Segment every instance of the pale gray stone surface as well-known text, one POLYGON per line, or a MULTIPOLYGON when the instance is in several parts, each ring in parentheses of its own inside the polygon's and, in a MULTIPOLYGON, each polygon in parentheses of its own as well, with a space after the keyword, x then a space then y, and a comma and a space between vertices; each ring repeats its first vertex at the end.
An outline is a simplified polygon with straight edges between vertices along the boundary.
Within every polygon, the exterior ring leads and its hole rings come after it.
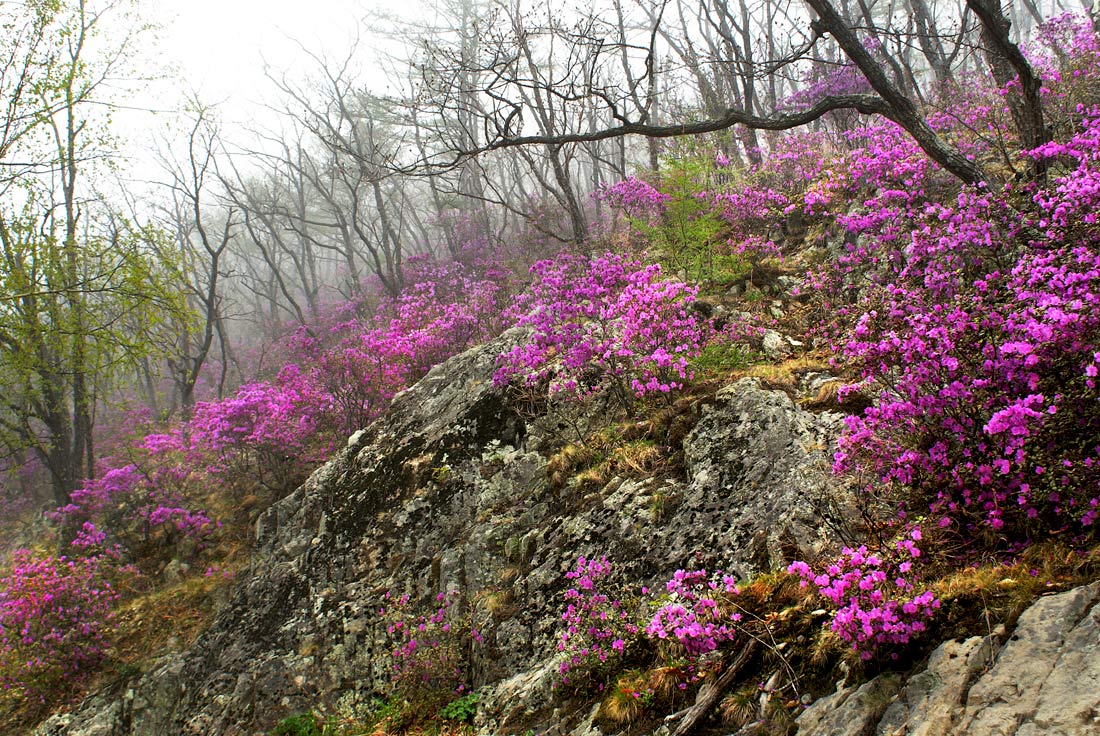
POLYGON ((867 698, 867 692, 885 693, 882 676, 856 688, 847 688, 813 703, 799 719, 799 736, 955 736, 1095 736, 1100 734, 1100 582, 1040 598, 1022 614, 1008 639, 999 645, 992 636, 943 643, 930 657, 927 666, 911 677, 882 711, 876 698, 867 698))

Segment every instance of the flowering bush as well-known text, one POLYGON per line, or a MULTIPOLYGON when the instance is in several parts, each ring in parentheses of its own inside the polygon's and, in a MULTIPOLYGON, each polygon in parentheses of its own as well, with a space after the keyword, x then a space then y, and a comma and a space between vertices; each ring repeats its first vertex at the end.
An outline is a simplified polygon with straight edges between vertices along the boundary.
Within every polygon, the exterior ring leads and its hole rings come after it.
POLYGON ((26 549, 14 553, 11 571, 0 579, 0 684, 4 689, 33 702, 44 704, 72 683, 80 681, 104 659, 113 617, 112 603, 119 596, 101 574, 102 559, 97 557, 74 559, 63 557, 36 557, 26 549))
POLYGON ((326 340, 299 329, 290 344, 311 367, 308 378, 328 398, 319 408, 337 430, 346 434, 365 426, 385 409, 394 395, 423 376, 430 368, 474 344, 495 337, 503 328, 501 303, 507 291, 508 275, 476 254, 463 252, 473 265, 457 262, 442 264, 423 259, 414 260, 408 269, 409 286, 396 298, 383 298, 370 317, 356 317, 325 326, 326 340))
POLYGON ((57 510, 52 516, 64 526, 76 530, 72 541, 73 551, 88 556, 109 553, 117 558, 124 550, 142 559, 148 566, 173 553, 175 542, 186 539, 202 544, 219 525, 189 501, 191 473, 179 464, 158 458, 146 471, 131 463, 106 470, 100 477, 89 480, 71 494, 71 502, 57 510))
POLYGON ((469 628, 468 618, 458 615, 454 608, 458 593, 439 593, 435 600, 435 610, 428 614, 415 614, 411 609, 409 596, 392 597, 389 593, 379 615, 385 624, 391 647, 386 664, 394 695, 420 709, 444 705, 468 690, 466 670, 470 644, 481 640, 477 631, 469 628))
POLYGON ((660 191, 650 184, 634 177, 628 178, 598 190, 595 195, 600 200, 608 202, 612 206, 621 210, 631 218, 636 218, 655 225, 664 213, 666 204, 673 197, 660 191))
POLYGON ((832 620, 832 630, 865 659, 870 659, 884 649, 908 643, 913 636, 925 630, 927 622, 941 605, 930 591, 917 592, 909 579, 913 562, 922 553, 916 543, 922 538, 919 529, 914 527, 907 537, 899 541, 891 554, 870 553, 864 545, 856 549, 844 548, 840 557, 826 568, 825 572, 817 574, 805 562, 797 561, 788 566, 788 572, 800 576, 804 587, 811 583, 836 607, 832 620))
POLYGON ((636 602, 624 601, 621 596, 609 594, 607 579, 613 569, 605 557, 598 560, 589 560, 582 556, 578 558, 576 567, 565 575, 571 584, 564 594, 566 606, 561 618, 565 624, 558 643, 558 650, 565 655, 558 666, 562 685, 576 686, 583 685, 614 671, 629 646, 638 636, 640 629, 636 622, 638 617, 636 602))
POLYGON ((736 595, 739 591, 733 577, 720 571, 710 577, 705 570, 690 571, 678 570, 666 584, 667 595, 646 627, 645 632, 650 639, 674 641, 682 647, 689 658, 695 658, 718 649, 723 644, 734 640, 737 636, 736 625, 742 618, 739 612, 727 612, 720 601, 722 595, 736 595))
POLYGON ((324 409, 329 403, 326 396, 299 366, 292 363, 283 367, 273 382, 256 382, 243 385, 234 396, 215 402, 198 402, 189 425, 191 449, 209 455, 208 466, 216 475, 255 478, 262 486, 280 493, 291 490, 301 479, 302 470, 309 465, 309 454, 319 460, 318 448, 311 446, 325 420, 324 409))
POLYGON ((1081 438, 1100 436, 1100 415, 1095 380, 1100 341, 1100 257, 1091 245, 1100 242, 1093 212, 1100 199, 1096 175, 1096 123, 1090 119, 1069 143, 1048 145, 1031 155, 1076 160, 1076 168, 1030 195, 1034 214, 1021 219, 1019 194, 963 192, 954 206, 905 201, 888 215, 848 219, 846 225, 862 239, 843 266, 873 286, 862 294, 864 310, 842 347, 846 359, 859 367, 868 383, 879 387, 879 402, 861 417, 850 417, 836 460, 836 468, 909 490, 902 506, 930 508, 941 526, 958 530, 967 541, 983 528, 996 538, 1018 540, 1075 522, 1089 528, 1095 521, 1100 498, 1100 447, 1081 438))
POLYGON ((605 556, 597 560, 581 557, 566 577, 571 583, 564 594, 563 628, 557 647, 564 655, 559 664, 560 683, 572 687, 595 685, 602 690, 605 677, 615 673, 640 643, 647 641, 660 647, 664 657, 673 659, 683 680, 679 683, 682 689, 699 674, 696 666, 700 658, 737 639, 741 614, 730 607, 728 599, 740 593, 733 577, 720 571, 708 575, 706 570, 691 571, 677 570, 664 587, 664 593, 656 598, 647 587, 642 587, 638 596, 611 582, 613 568, 605 556))
POLYGON ((1081 103, 1093 105, 1100 96, 1100 37, 1091 18, 1084 14, 1065 13, 1048 19, 1039 26, 1033 41, 1023 50, 1042 77, 1044 116, 1052 129, 1066 137, 1079 128, 1081 103))
POLYGON ((500 356, 494 382, 502 386, 516 379, 529 386, 547 382, 550 395, 582 398, 608 388, 629 404, 627 389, 635 396, 673 391, 690 377, 688 359, 699 354, 710 333, 710 326, 690 308, 697 292, 679 281, 663 280, 660 265, 644 266, 636 260, 612 254, 589 259, 563 254, 553 260, 537 262, 531 269, 537 280, 507 313, 518 323, 533 330, 527 342, 500 356))

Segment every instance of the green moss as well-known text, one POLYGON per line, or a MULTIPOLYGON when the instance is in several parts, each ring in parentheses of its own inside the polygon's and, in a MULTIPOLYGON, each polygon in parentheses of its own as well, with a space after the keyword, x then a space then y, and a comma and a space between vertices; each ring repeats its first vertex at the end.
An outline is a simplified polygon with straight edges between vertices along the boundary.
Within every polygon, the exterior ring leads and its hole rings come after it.
POLYGON ((326 736, 324 724, 311 712, 305 712, 288 717, 282 720, 271 733, 271 736, 326 736))

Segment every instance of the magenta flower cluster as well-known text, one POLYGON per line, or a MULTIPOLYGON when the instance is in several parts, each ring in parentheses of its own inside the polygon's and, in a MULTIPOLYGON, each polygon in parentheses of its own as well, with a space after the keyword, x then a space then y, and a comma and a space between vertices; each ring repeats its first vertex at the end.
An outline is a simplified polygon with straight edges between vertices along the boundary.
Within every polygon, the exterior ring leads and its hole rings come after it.
POLYGON ((103 473, 72 493, 72 503, 57 511, 56 519, 79 530, 73 544, 89 553, 107 545, 120 542, 130 553, 157 531, 171 531, 170 537, 203 540, 218 527, 199 506, 212 483, 226 483, 236 487, 257 486, 277 497, 293 489, 340 441, 338 437, 366 425, 383 410, 395 393, 411 384, 435 364, 502 329, 501 309, 496 304, 508 274, 467 252, 474 265, 415 258, 407 269, 411 285, 397 298, 381 298, 368 317, 345 317, 346 310, 336 310, 333 321, 296 331, 288 341, 291 360, 270 380, 246 383, 225 399, 197 402, 189 420, 116 449, 121 462, 106 458, 103 473))
POLYGON ((860 314, 841 346, 847 361, 861 368, 867 386, 878 393, 878 403, 859 417, 850 417, 836 457, 836 468, 912 491, 901 503, 934 513, 939 524, 970 537, 979 526, 1016 540, 1077 521, 1087 528, 1096 520, 1100 494, 1100 443, 1081 439, 1100 436, 1096 375, 1100 343, 1100 235, 1094 213, 1099 201, 1096 118, 1088 118, 1068 143, 1046 146, 1032 156, 1073 160, 1077 167, 1031 193, 963 191, 954 205, 933 204, 910 195, 890 197, 890 207, 844 221, 856 242, 844 263, 837 296, 856 279, 874 285, 861 294, 860 314), (1021 217, 1019 200, 1032 205, 1021 217))
POLYGON ((678 569, 666 584, 667 595, 644 630, 649 639, 674 641, 682 647, 691 659, 718 649, 721 645, 737 638, 737 623, 742 619, 739 612, 726 613, 718 600, 723 594, 730 596, 740 594, 733 576, 720 572, 709 576, 706 570, 686 571, 678 569))
POLYGON ((692 376, 687 360, 699 354, 710 335, 712 327, 691 308, 697 290, 679 281, 664 279, 659 264, 644 265, 634 258, 608 253, 591 259, 567 254, 536 263, 531 270, 536 280, 505 314, 532 331, 525 343, 500 356, 494 380, 498 386, 517 381, 530 386, 547 383, 551 397, 583 398, 604 389, 628 390, 635 396, 674 391, 692 376))
POLYGON ((219 526, 204 511, 197 509, 189 502, 187 484, 191 472, 178 462, 163 462, 154 457, 145 471, 134 462, 107 469, 100 477, 88 480, 71 494, 71 503, 56 510, 52 516, 60 525, 76 529, 71 545, 82 555, 94 555, 108 552, 117 556, 128 550, 151 544, 163 546, 162 553, 171 553, 171 541, 187 538, 202 544, 219 526))
POLYGON ((624 212, 627 216, 645 221, 652 225, 657 223, 665 211, 666 205, 673 197, 660 191, 652 185, 635 177, 628 178, 602 188, 595 193, 596 198, 624 212))
POLYGON ((666 654, 677 660, 687 657, 688 665, 684 671, 692 673, 699 658, 737 639, 740 613, 730 610, 728 600, 740 593, 733 577, 721 571, 709 574, 704 570, 689 571, 677 570, 659 595, 645 587, 627 594, 613 579, 613 567, 606 557, 591 560, 581 556, 566 577, 570 584, 564 594, 563 628, 558 642, 560 684, 572 686, 600 683, 603 677, 614 672, 629 651, 643 641, 667 645, 666 654))
POLYGON ((640 629, 636 622, 635 604, 604 592, 613 569, 606 557, 591 561, 581 556, 573 569, 565 574, 570 586, 564 594, 566 604, 562 616, 564 627, 558 643, 558 650, 565 655, 558 666, 562 684, 576 684, 585 682, 598 673, 610 672, 620 660, 629 643, 639 635, 640 629))
POLYGON ((439 593, 434 600, 433 610, 425 614, 416 614, 408 595, 394 596, 387 592, 384 605, 378 611, 379 618, 385 625, 391 648, 384 661, 394 694, 419 706, 449 702, 454 696, 468 691, 466 670, 467 654, 470 644, 481 642, 481 635, 457 612, 458 593, 439 593))
POLYGON ((910 579, 913 563, 922 553, 917 544, 921 539, 919 528, 913 528, 890 553, 879 554, 871 552, 864 546, 843 549, 841 556, 819 573, 814 572, 806 562, 797 561, 788 566, 788 573, 800 576, 802 587, 812 584, 834 607, 831 626, 833 631, 864 659, 870 659, 878 653, 908 643, 912 637, 924 631, 940 604, 931 591, 917 591, 910 579))
POLYGON ((65 557, 36 556, 26 550, 18 550, 13 555, 10 572, 0 579, 0 686, 29 700, 44 703, 57 696, 58 690, 83 679, 104 659, 113 620, 112 603, 118 596, 99 568, 108 563, 99 557, 72 559, 65 557))
POLYGON ((510 275, 483 258, 472 258, 473 266, 455 261, 443 263, 418 258, 407 268, 410 285, 396 298, 383 298, 367 316, 355 316, 323 326, 321 337, 301 328, 290 342, 310 368, 309 381, 328 399, 319 403, 330 423, 343 433, 350 433, 374 420, 386 407, 394 395, 420 378, 433 366, 471 346, 492 338, 503 329, 502 312, 510 275))
POLYGON ((204 460, 206 469, 217 475, 236 477, 256 477, 261 484, 281 490, 293 467, 316 455, 311 446, 318 431, 325 426, 324 410, 328 403, 325 395, 298 365, 291 363, 282 368, 274 381, 249 383, 240 387, 235 395, 219 401, 199 402, 187 427, 193 459, 204 460))

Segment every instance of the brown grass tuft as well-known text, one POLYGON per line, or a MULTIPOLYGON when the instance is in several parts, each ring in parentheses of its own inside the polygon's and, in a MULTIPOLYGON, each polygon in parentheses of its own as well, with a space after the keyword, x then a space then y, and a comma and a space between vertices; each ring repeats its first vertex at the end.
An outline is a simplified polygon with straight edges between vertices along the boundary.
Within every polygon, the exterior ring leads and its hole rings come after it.
POLYGON ((652 702, 652 693, 648 688, 647 675, 635 669, 621 675, 608 695, 601 703, 597 716, 599 720, 618 726, 630 725, 640 717, 648 704, 652 702))
POLYGON ((735 730, 740 728, 756 717, 759 711, 758 693, 755 687, 744 687, 725 696, 719 704, 719 711, 723 724, 735 730))
POLYGON ((618 473, 629 477, 642 479, 650 477, 662 467, 663 461, 662 453, 651 440, 636 440, 616 448, 612 451, 610 459, 611 467, 618 473))

